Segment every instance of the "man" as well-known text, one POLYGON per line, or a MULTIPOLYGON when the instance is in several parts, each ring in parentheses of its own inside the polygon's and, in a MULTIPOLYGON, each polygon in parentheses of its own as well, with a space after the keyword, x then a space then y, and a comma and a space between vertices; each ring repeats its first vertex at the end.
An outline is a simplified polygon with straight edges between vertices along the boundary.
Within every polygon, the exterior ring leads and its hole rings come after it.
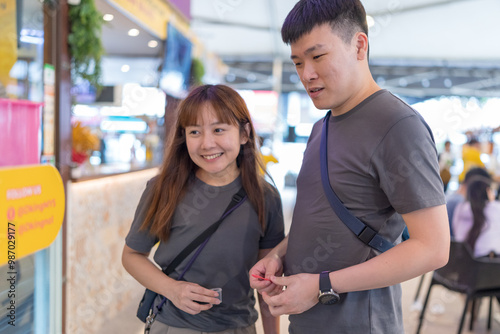
POLYGON ((400 283, 445 265, 448 259, 450 238, 442 183, 439 176, 437 153, 431 134, 421 117, 410 107, 375 84, 368 66, 368 33, 365 10, 359 0, 300 0, 288 15, 282 27, 283 42, 291 45, 291 56, 303 85, 317 108, 332 111, 328 124, 328 170, 331 186, 345 206, 356 216, 391 242, 398 243, 406 222, 411 238, 380 254, 360 241, 335 214, 324 193, 320 173, 320 142, 323 120, 315 123, 304 154, 303 164, 297 180, 297 198, 290 232, 287 238, 251 269, 251 286, 261 292, 273 315, 290 314, 290 333, 403 333, 400 283), (332 298, 319 300, 320 278, 323 290, 332 298), (337 292, 341 297, 335 304, 327 304, 335 301, 337 292), (256 278, 252 275, 264 276, 271 281, 256 278))

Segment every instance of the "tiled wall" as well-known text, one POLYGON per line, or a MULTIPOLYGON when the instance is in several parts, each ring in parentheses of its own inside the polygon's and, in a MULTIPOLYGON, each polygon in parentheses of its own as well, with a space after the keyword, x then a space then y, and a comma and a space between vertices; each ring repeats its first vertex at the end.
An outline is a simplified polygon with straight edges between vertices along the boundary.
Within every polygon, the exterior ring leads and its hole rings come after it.
POLYGON ((148 180, 158 173, 157 168, 136 172, 88 181, 73 183, 68 186, 67 254, 66 263, 67 290, 65 311, 66 319, 66 333, 76 334, 83 333, 97 333, 105 321, 111 319, 127 305, 131 302, 132 297, 137 298, 137 291, 140 286, 123 268, 121 262, 121 254, 124 244, 124 239, 129 229, 138 202, 148 180))

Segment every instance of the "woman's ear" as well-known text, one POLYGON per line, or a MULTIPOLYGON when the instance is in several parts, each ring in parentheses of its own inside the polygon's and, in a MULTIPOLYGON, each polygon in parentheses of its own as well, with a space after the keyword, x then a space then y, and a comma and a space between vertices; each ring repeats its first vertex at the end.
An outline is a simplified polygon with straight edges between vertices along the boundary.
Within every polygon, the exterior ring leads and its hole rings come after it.
POLYGON ((244 126, 244 131, 241 132, 240 139, 240 144, 243 145, 247 143, 250 137, 250 125, 247 121, 244 126))

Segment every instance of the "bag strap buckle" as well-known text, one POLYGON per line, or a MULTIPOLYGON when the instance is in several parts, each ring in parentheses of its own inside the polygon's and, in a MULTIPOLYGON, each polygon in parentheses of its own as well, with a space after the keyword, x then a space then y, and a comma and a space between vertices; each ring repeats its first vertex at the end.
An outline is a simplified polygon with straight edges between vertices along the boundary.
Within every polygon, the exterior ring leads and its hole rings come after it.
POLYGON ((146 319, 145 326, 144 334, 149 334, 151 328, 153 323, 154 323, 156 315, 151 309, 150 312, 150 313, 146 319))

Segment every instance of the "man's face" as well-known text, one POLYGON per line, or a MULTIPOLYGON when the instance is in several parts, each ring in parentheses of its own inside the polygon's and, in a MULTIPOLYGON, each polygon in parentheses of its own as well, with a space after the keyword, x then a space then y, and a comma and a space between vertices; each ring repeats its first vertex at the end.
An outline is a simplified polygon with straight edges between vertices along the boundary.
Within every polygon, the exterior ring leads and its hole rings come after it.
POLYGON ((357 104, 350 103, 359 89, 357 89, 362 77, 359 73, 356 42, 354 37, 351 43, 347 44, 333 32, 329 24, 324 24, 315 27, 310 33, 304 35, 296 42, 291 44, 291 57, 301 81, 317 109, 331 109, 336 114, 340 114, 349 110, 357 104))

